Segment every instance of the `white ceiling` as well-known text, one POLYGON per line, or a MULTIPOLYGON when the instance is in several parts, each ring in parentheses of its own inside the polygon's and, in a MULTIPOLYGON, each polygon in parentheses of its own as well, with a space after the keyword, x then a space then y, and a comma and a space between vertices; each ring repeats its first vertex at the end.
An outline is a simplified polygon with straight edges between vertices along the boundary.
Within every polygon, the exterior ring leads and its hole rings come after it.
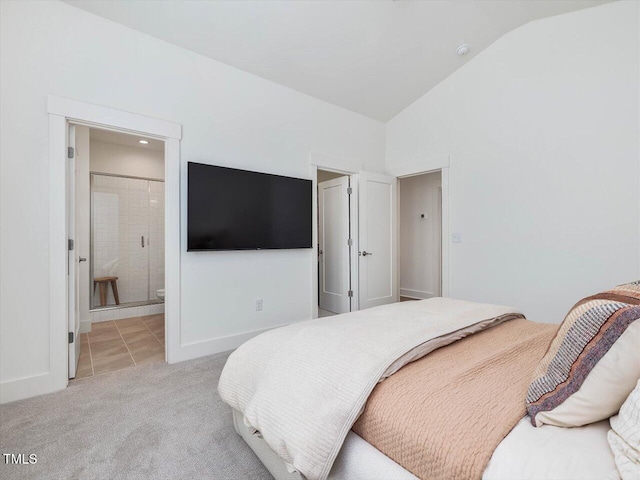
POLYGON ((90 128, 90 140, 121 145, 159 151, 164 151, 164 141, 147 137, 131 134, 95 128, 90 128), (147 144, 139 144, 140 139, 150 142, 147 144))
POLYGON ((533 20, 604 3, 608 0, 509 0, 353 1, 337 0, 273 1, 253 0, 238 1, 148 0, 66 0, 69 4, 222 62, 332 103, 382 121, 389 120, 505 33, 533 20), (465 41, 471 49, 465 57, 458 57, 455 51, 465 41))

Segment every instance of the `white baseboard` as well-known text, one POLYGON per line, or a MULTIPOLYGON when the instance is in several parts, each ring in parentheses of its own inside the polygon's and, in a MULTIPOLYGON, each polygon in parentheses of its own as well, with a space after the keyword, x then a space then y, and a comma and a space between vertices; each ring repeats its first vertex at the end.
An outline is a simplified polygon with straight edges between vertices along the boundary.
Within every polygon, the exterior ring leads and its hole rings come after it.
POLYGON ((81 334, 83 333, 87 333, 91 332, 92 327, 92 321, 89 319, 85 320, 81 320, 80 323, 79 333, 81 334))
POLYGON ((0 383, 0 404, 14 401, 50 393, 61 390, 67 387, 67 382, 56 382, 51 372, 47 372, 23 378, 7 381, 0 383))
POLYGON ((181 345, 180 349, 170 363, 176 363, 205 356, 237 349, 241 344, 258 335, 274 328, 278 328, 286 325, 278 325, 273 327, 245 332, 237 334, 181 345))
MULTIPOLYGON (((56 382, 51 373, 47 372, 24 378, 7 381, 0 383, 0 403, 4 403, 55 392, 66 388, 67 382, 56 382)), ((278 325, 273 327, 246 332, 182 345, 170 363, 175 363, 235 349, 248 340, 264 332, 285 325, 278 325)), ((90 322, 82 321, 80 331, 84 333, 85 324, 90 322)))
POLYGON ((400 296, 405 297, 419 299, 426 299, 431 298, 437 296, 434 292, 415 290, 411 289, 406 289, 400 288, 400 296))

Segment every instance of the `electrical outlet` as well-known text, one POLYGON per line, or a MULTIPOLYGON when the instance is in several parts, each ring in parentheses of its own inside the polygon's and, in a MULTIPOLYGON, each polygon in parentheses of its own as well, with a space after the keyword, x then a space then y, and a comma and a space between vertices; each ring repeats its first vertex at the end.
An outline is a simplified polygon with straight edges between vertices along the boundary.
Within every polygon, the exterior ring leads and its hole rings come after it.
POLYGON ((263 309, 263 299, 257 299, 255 302, 255 310, 258 311, 262 311, 263 309))
POLYGON ((460 233, 453 233, 452 236, 452 243, 462 243, 462 234, 460 233))

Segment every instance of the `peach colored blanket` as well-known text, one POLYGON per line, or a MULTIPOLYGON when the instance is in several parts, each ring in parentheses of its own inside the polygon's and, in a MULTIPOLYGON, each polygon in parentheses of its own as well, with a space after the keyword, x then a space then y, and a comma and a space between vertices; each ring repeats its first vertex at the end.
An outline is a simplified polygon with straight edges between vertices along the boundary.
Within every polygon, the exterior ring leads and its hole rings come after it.
POLYGON ((516 319, 478 333, 435 351, 423 358, 407 365, 375 388, 367 402, 365 410, 353 428, 355 432, 386 455, 421 479, 437 480, 466 479, 480 479, 496 447, 525 414, 525 395, 534 370, 546 351, 559 325, 537 323, 522 319, 516 319))

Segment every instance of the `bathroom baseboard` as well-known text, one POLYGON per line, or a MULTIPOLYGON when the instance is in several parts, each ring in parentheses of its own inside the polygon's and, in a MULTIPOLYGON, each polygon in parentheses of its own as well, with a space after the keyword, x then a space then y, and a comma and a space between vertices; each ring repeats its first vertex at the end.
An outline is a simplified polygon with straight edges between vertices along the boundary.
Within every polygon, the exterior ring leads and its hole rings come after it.
POLYGON ((112 308, 101 310, 100 309, 91 311, 90 314, 92 323, 144 316, 164 313, 164 303, 154 303, 154 304, 138 306, 128 307, 112 308))
POLYGON ((85 320, 81 320, 80 323, 79 333, 81 334, 83 333, 87 333, 91 332, 91 328, 92 322, 89 318, 85 320))

